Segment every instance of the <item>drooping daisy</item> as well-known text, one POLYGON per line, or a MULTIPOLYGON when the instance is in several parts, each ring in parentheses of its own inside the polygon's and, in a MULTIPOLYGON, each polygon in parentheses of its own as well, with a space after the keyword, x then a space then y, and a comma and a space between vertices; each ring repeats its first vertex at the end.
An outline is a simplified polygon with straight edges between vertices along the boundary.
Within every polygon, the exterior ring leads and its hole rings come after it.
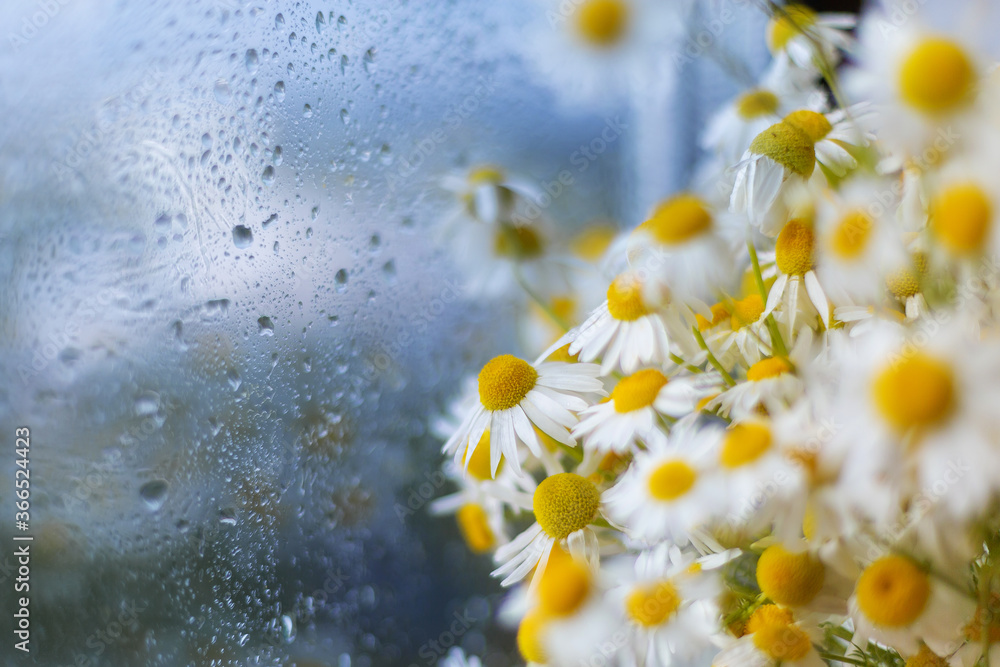
POLYGON ((794 335, 796 320, 802 306, 800 300, 800 286, 804 285, 808 300, 825 328, 829 328, 831 311, 830 303, 814 269, 815 232, 809 221, 804 219, 794 219, 787 222, 780 232, 776 241, 774 254, 777 277, 768 294, 764 315, 770 314, 780 305, 786 314, 789 336, 794 335))
POLYGON ((754 611, 746 625, 746 633, 740 638, 732 642, 717 655, 711 664, 715 667, 822 667, 826 665, 813 645, 813 638, 794 618, 791 612, 773 605, 763 605, 754 611))
POLYGON ((669 378, 659 370, 650 368, 641 370, 620 380, 611 393, 609 400, 590 407, 580 413, 580 420, 571 433, 577 438, 582 438, 585 448, 593 449, 602 454, 611 451, 621 454, 632 450, 638 441, 647 442, 652 439, 666 437, 661 415, 679 418, 691 412, 702 398, 718 392, 722 384, 721 377, 714 372, 684 377, 669 378))
POLYGON ((575 473, 566 472, 551 475, 538 484, 527 509, 533 510, 536 522, 510 542, 497 550, 494 561, 501 564, 491 575, 503 578, 501 586, 508 586, 521 580, 534 568, 533 583, 545 570, 551 551, 556 543, 575 558, 591 564, 596 569, 599 556, 597 536, 591 525, 598 514, 601 503, 601 493, 592 481, 575 473))
POLYGON ((930 574, 909 557, 895 554, 881 557, 866 567, 859 578, 849 604, 856 630, 853 642, 863 646, 869 638, 907 653, 918 653, 921 641, 937 653, 948 654, 960 643, 964 626, 974 616, 975 606, 972 600, 930 574))
POLYGON ((840 177, 858 165, 848 147, 860 145, 865 139, 851 117, 858 114, 859 109, 837 110, 826 115, 805 109, 795 111, 757 135, 736 167, 737 173, 730 201, 730 210, 746 214, 754 225, 760 227, 765 234, 772 235, 780 229, 780 213, 775 208, 784 190, 791 185, 807 181, 816 174, 827 173, 840 177), (815 172, 818 164, 821 171, 815 172))
POLYGON ((478 376, 478 402, 458 429, 444 445, 443 452, 455 455, 457 461, 464 455, 470 461, 486 430, 490 433, 489 440, 491 472, 495 475, 502 455, 518 473, 520 468, 517 444, 525 445, 536 457, 542 457, 541 446, 533 425, 558 442, 568 445, 576 444, 568 430, 578 421, 573 411, 583 410, 589 404, 581 397, 591 394, 604 395, 603 384, 598 378, 599 368, 593 364, 554 362, 545 362, 534 365, 510 355, 500 355, 486 364, 478 376))
POLYGON ((644 295, 644 284, 636 274, 626 273, 618 276, 607 289, 607 301, 597 308, 580 327, 572 331, 556 345, 570 343, 569 354, 579 354, 580 361, 587 362, 601 359, 601 373, 606 376, 617 369, 631 374, 643 366, 663 366, 669 359, 671 340, 683 339, 687 329, 676 309, 669 305, 648 302, 644 295))
POLYGON ((723 320, 718 330, 710 331, 705 335, 706 343, 724 366, 732 369, 732 365, 722 360, 734 357, 734 362, 738 358, 750 365, 756 364, 764 357, 773 354, 770 332, 767 327, 764 298, 754 292, 742 299, 734 300, 728 305, 731 310, 727 320, 723 320))
POLYGON ((630 537, 643 543, 655 543, 667 539, 678 545, 687 544, 692 529, 706 524, 717 513, 719 494, 707 474, 712 468, 711 453, 722 435, 721 428, 711 425, 700 428, 691 423, 673 428, 666 445, 657 440, 651 441, 648 451, 637 453, 631 466, 615 486, 605 493, 605 505, 608 518, 620 525, 630 537))
POLYGON ((679 300, 688 302, 692 299, 705 300, 722 291, 727 291, 739 275, 740 267, 733 249, 742 240, 743 226, 727 213, 720 214, 712 210, 708 203, 696 194, 685 192, 673 196, 657 205, 649 218, 633 231, 629 238, 627 251, 632 271, 641 271, 653 278, 647 284, 647 301, 655 298, 656 293, 666 288, 679 300), (739 240, 734 244, 734 233, 739 235, 739 240))
POLYGON ((768 22, 766 37, 768 47, 775 59, 772 68, 782 73, 787 72, 792 66, 812 72, 820 72, 823 67, 833 67, 840 61, 840 51, 852 51, 853 39, 850 32, 856 25, 856 16, 848 13, 829 13, 819 14, 803 4, 791 4, 783 6, 776 6, 774 14, 768 22))

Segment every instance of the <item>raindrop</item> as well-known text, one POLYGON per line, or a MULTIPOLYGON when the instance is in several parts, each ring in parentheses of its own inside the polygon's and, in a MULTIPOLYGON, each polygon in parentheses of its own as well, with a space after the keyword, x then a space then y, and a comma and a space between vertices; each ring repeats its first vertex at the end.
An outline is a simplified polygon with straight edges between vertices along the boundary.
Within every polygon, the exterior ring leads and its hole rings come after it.
POLYGON ((274 90, 275 96, 278 102, 282 102, 285 97, 285 85, 283 81, 277 81, 274 86, 274 90))
POLYGON ((242 383, 242 379, 238 372, 234 369, 227 370, 227 378, 228 382, 234 391, 238 390, 242 383))
POLYGON ((315 221, 317 219, 319 212, 319 206, 315 206, 311 209, 310 216, 311 220, 315 221))
POLYGON ((272 152, 272 159, 274 166, 280 166, 283 161, 283 152, 282 147, 279 145, 274 148, 272 152))
POLYGON ((267 316, 262 316, 258 318, 259 332, 260 336, 272 336, 274 331, 274 326, 272 320, 267 316))
POLYGON ((220 104, 224 104, 228 103, 232 95, 228 81, 224 79, 218 79, 215 84, 214 91, 216 99, 220 104))
POLYGON ((326 19, 322 12, 318 12, 316 18, 315 24, 318 33, 322 33, 326 26, 326 19))
POLYGON ((252 75, 258 71, 259 63, 258 55, 255 49, 250 49, 246 51, 245 59, 245 63, 248 73, 252 75))
POLYGON ((225 508, 219 511, 219 522, 224 525, 232 526, 237 524, 236 510, 233 508, 225 508))
POLYGON ((275 178, 275 172, 274 167, 269 165, 263 170, 261 178, 263 183, 268 186, 273 185, 275 178))
POLYGON ((262 228, 266 229, 272 224, 277 221, 278 217, 278 213, 272 213, 262 224, 262 228))
POLYGON ((342 121, 345 125, 349 124, 350 120, 350 116, 348 111, 345 107, 340 110, 340 117, 342 121))
POLYGON ((282 633, 286 642, 290 642, 294 641, 296 634, 295 625, 292 618, 288 615, 282 615, 281 620, 282 633))
POLYGON ((160 402, 160 397, 156 392, 148 391, 142 393, 135 399, 134 406, 134 414, 139 417, 152 415, 158 413, 160 402))
POLYGON ((278 13, 275 18, 275 28, 280 30, 284 28, 285 24, 285 19, 282 13, 278 13))
POLYGON ((383 275, 387 282, 391 284, 395 283, 396 277, 396 268, 394 260, 390 260, 383 265, 382 270, 383 275))
POLYGON ((307 118, 311 118, 313 116, 313 112, 310 105, 309 104, 305 104, 303 110, 303 117, 307 118))
POLYGON ((342 292, 346 290, 346 285, 348 281, 348 275, 346 269, 339 269, 335 275, 336 288, 338 292, 342 292))
POLYGON ((247 226, 241 225, 236 225, 232 231, 234 245, 238 248, 246 248, 253 244, 253 236, 251 231, 247 226))
POLYGON ((149 510, 155 512, 159 510, 165 502, 168 496, 168 489, 169 485, 167 481, 160 479, 150 481, 142 485, 139 491, 140 496, 149 510))
POLYGON ((374 72, 376 66, 375 63, 375 59, 376 51, 374 47, 366 51, 363 57, 363 65, 366 72, 370 74, 374 72))

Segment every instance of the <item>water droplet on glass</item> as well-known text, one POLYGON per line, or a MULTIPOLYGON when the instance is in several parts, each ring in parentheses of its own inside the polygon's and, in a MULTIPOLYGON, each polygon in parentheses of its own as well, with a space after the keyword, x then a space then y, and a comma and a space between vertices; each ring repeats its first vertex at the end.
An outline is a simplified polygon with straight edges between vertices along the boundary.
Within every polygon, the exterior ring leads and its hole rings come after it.
POLYGON ((313 116, 313 112, 311 107, 309 104, 305 104, 303 110, 303 117, 306 118, 310 118, 313 116))
POLYGON ((285 19, 281 13, 278 13, 275 18, 275 29, 283 29, 285 25, 285 19))
POLYGON ((242 383, 241 375, 234 369, 227 370, 227 380, 231 387, 234 391, 238 390, 242 383))
POLYGON ((215 84, 214 91, 216 99, 220 104, 224 104, 228 103, 232 96, 228 81, 224 79, 218 79, 215 84))
POLYGON ((282 635, 286 642, 293 642, 296 636, 296 631, 293 619, 288 615, 283 615, 281 618, 282 635))
POLYGON ((219 521, 221 524, 231 526, 237 524, 236 510, 233 508, 225 508, 219 511, 219 521))
POLYGON ((274 327, 272 320, 267 316, 262 316, 258 319, 259 331, 260 336, 269 336, 273 335, 274 327))
POLYGON ((391 284, 395 283, 396 279, 396 268, 394 260, 390 260, 384 264, 382 268, 383 275, 386 281, 391 284))
POLYGON ((272 161, 275 166, 280 166, 283 161, 283 150, 281 146, 277 145, 272 152, 272 161))
POLYGON ((285 85, 283 81, 277 81, 274 86, 274 90, 275 96, 278 102, 282 102, 285 97, 285 85))
POLYGON ((366 51, 363 57, 363 65, 366 73, 373 73, 375 69, 375 59, 376 51, 374 47, 366 51))
POLYGON ((272 224, 278 220, 278 214, 274 213, 269 216, 262 224, 262 229, 266 229, 272 224))
POLYGON ((253 238, 252 231, 246 226, 242 225, 238 225, 233 228, 232 233, 234 245, 238 248, 246 248, 253 244, 253 238))
POLYGON ((335 277, 336 289, 338 292, 342 292, 346 290, 346 285, 348 281, 348 275, 346 269, 341 269, 336 272, 335 277))
POLYGON ((340 110, 340 117, 342 121, 345 125, 349 124, 350 120, 350 116, 348 111, 345 107, 340 110))
POLYGON ((142 485, 139 491, 140 496, 149 510, 155 512, 159 510, 165 502, 168 496, 168 489, 169 485, 167 481, 161 479, 150 481, 142 485))
POLYGON ((315 221, 317 219, 319 211, 319 206, 315 206, 311 209, 310 216, 311 220, 315 221))
POLYGON ((160 402, 160 397, 156 392, 148 391, 142 393, 135 399, 134 406, 134 412, 136 416, 148 416, 158 413, 160 402))
POLYGON ((315 22, 316 28, 318 33, 322 33, 326 26, 326 19, 322 12, 318 12, 316 18, 315 22))
POLYGON ((275 172, 274 167, 269 165, 263 170, 261 178, 263 183, 268 186, 273 185, 275 178, 275 172))
POLYGON ((259 63, 258 55, 255 49, 250 49, 246 51, 245 60, 246 70, 252 75, 258 71, 259 63))

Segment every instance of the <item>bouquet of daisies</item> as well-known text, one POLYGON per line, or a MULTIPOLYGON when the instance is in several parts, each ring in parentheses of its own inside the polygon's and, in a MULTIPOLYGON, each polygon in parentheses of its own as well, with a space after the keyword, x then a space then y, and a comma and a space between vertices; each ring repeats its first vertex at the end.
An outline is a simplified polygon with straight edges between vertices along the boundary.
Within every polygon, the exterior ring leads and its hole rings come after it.
MULTIPOLYGON (((436 427, 444 442, 444 471, 458 490, 432 504, 434 512, 454 514, 471 551, 492 556, 499 585, 510 589, 499 618, 516 626, 518 649, 527 663, 559 665, 790 665, 1000 665, 1000 520, 1000 90, 985 44, 971 39, 981 5, 958 6, 946 16, 891 3, 862 17, 817 14, 804 6, 771 6, 765 37, 774 59, 764 75, 711 119, 701 140, 708 156, 689 190, 666 198, 626 235, 597 224, 564 241, 540 217, 524 215, 537 195, 530 183, 488 164, 448 178, 461 204, 448 228, 458 237, 472 286, 521 291, 523 340, 538 358, 499 354, 481 368, 436 427)), ((650 0, 584 0, 558 22, 565 48, 587 52, 590 79, 575 81, 577 92, 597 87, 594 78, 652 56, 667 31, 654 29, 664 9, 650 0)), ((449 665, 467 661, 456 651, 449 665)))

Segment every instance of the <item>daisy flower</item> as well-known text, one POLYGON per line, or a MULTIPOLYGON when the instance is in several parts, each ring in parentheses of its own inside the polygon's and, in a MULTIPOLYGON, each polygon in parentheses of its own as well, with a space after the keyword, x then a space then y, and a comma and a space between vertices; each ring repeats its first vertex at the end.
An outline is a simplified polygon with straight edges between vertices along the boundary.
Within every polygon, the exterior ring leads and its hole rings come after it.
POLYGON ((569 353, 586 363, 601 358, 601 373, 606 376, 617 370, 631 374, 643 366, 661 366, 669 359, 671 339, 683 338, 687 328, 676 309, 668 305, 664 309, 644 298, 644 284, 635 273, 624 273, 615 278, 607 290, 607 300, 593 312, 583 324, 569 333, 554 345, 554 348, 570 342, 569 353))
POLYGON ((907 556, 894 554, 880 557, 865 568, 857 581, 854 592, 849 601, 850 613, 855 625, 854 643, 863 647, 870 638, 905 653, 918 653, 921 641, 937 653, 950 654, 958 644, 964 627, 974 615, 975 605, 969 598, 927 572, 917 563, 907 556))
POLYGON ((978 150, 964 154, 937 172, 931 180, 928 210, 928 228, 933 241, 932 249, 939 250, 948 257, 966 261, 977 260, 984 255, 1000 253, 1000 191, 993 176, 1000 165, 996 158, 997 143, 984 140, 985 146, 978 150))
POLYGON ((508 586, 521 580, 534 568, 533 585, 545 570, 551 552, 556 544, 576 558, 586 562, 596 569, 599 556, 597 536, 590 524, 598 515, 601 504, 601 493, 592 481, 576 473, 565 472, 551 475, 538 484, 529 504, 524 508, 533 510, 536 522, 512 541, 496 550, 495 561, 501 565, 490 574, 496 577, 504 576, 500 586, 508 586))
POLYGON ((502 222, 512 224, 517 218, 519 208, 527 202, 535 203, 542 193, 535 184, 525 178, 507 173, 502 167, 490 164, 478 164, 463 172, 453 172, 446 175, 441 179, 441 187, 453 195, 460 205, 453 217, 470 219, 474 221, 492 225, 502 222))
POLYGON ((694 422, 674 427, 667 442, 651 441, 647 451, 637 453, 631 466, 615 486, 605 493, 606 515, 632 538, 643 543, 655 543, 668 539, 678 545, 687 544, 691 530, 707 523, 716 514, 719 507, 719 488, 710 480, 711 454, 723 431, 714 425, 698 429, 694 422))
POLYGON ((850 51, 854 45, 850 32, 856 25, 856 16, 848 13, 829 13, 819 14, 803 4, 790 4, 783 7, 778 7, 768 23, 766 34, 767 45, 775 59, 772 68, 778 72, 787 72, 794 67, 818 73, 823 66, 833 67, 838 63, 840 51, 850 51))
POLYGON ((888 292, 904 309, 906 321, 916 320, 923 313, 927 312, 928 308, 923 292, 923 279, 928 269, 926 255, 919 252, 913 254, 909 263, 887 274, 885 278, 885 285, 888 292))
POLYGON ((738 356, 749 365, 755 364, 764 357, 772 354, 771 339, 766 323, 765 304, 764 299, 758 294, 751 294, 742 299, 734 300, 728 305, 727 315, 718 327, 703 333, 707 344, 721 363, 730 367, 725 361, 738 356))
POLYGON ((691 412, 702 398, 718 392, 722 384, 721 375, 710 373, 670 379, 658 369, 643 369, 620 380, 612 391, 608 401, 590 407, 579 413, 580 421, 571 431, 574 437, 583 439, 584 446, 600 453, 614 452, 620 454, 632 451, 638 441, 646 442, 665 435, 661 415, 679 418, 691 412))
POLYGON ((805 109, 794 111, 756 136, 735 168, 737 173, 730 201, 730 209, 735 212, 745 213, 753 224, 770 236, 776 231, 774 209, 784 191, 792 184, 805 182, 812 178, 818 164, 821 172, 840 178, 858 165, 848 149, 864 140, 852 119, 862 106, 849 110, 838 110, 825 114, 805 109))
POLYGON ((773 605, 763 605, 754 611, 746 625, 746 634, 721 651, 712 662, 713 667, 826 667, 825 663, 816 650, 810 635, 794 618, 791 612, 773 605))
POLYGON ((790 335, 794 335, 796 316, 800 309, 800 289, 803 285, 809 301, 822 321, 824 328, 829 328, 831 307, 825 292, 818 279, 814 267, 814 258, 815 234, 812 225, 805 219, 794 219, 787 222, 777 237, 774 254, 774 267, 777 272, 777 278, 769 290, 764 312, 765 317, 780 305, 787 318, 787 329, 790 335))
POLYGON ((832 614, 846 614, 846 599, 850 595, 853 582, 827 567, 817 555, 808 549, 808 544, 801 540, 796 540, 793 550, 779 543, 772 544, 763 550, 757 563, 756 576, 761 592, 778 605, 792 609, 801 616, 808 614, 828 616, 832 614))
POLYGON ((571 446, 576 444, 568 430, 578 421, 573 411, 583 410, 588 404, 583 396, 595 394, 604 395, 603 384, 598 378, 599 368, 593 364, 545 362, 534 365, 508 354, 496 357, 485 365, 478 376, 478 401, 459 428, 444 445, 443 452, 454 454, 457 462, 464 454, 468 462, 488 429, 491 473, 495 476, 502 455, 519 474, 520 466, 517 444, 525 445, 536 457, 543 458, 539 439, 533 426, 558 442, 571 446))

